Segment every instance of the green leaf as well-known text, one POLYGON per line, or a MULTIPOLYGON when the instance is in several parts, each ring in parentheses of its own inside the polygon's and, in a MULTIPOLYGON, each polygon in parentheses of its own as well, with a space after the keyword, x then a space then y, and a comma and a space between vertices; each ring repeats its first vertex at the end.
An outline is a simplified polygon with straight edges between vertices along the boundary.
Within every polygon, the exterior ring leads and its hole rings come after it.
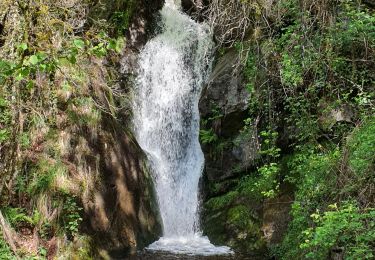
POLYGON ((72 64, 76 64, 77 60, 75 55, 70 55, 68 58, 69 62, 72 64))
POLYGON ((42 52, 37 52, 36 56, 38 57, 39 61, 41 61, 45 60, 48 56, 46 53, 42 52))
POLYGON ((0 107, 6 107, 7 105, 7 100, 3 99, 5 98, 0 98, 0 107))
POLYGON ((29 80, 26 85, 26 88, 29 90, 33 89, 35 85, 33 81, 31 80, 29 80))
POLYGON ((84 41, 79 39, 77 39, 73 41, 74 45, 78 48, 80 49, 84 49, 85 45, 84 41))
POLYGON ((6 141, 9 137, 9 133, 7 129, 0 129, 0 142, 6 141))
POLYGON ((60 57, 57 62, 58 65, 65 66, 70 65, 71 62, 70 61, 67 57, 60 57))
POLYGON ((28 47, 27 43, 22 43, 18 46, 18 50, 19 49, 23 51, 25 51, 29 48, 28 47))
POLYGON ((16 80, 19 81, 23 80, 25 77, 29 75, 30 71, 30 69, 25 67, 23 67, 17 71, 17 73, 16 80))
POLYGON ((39 68, 41 69, 39 70, 46 71, 47 67, 47 65, 45 64, 40 64, 39 68))
POLYGON ((30 55, 29 61, 32 65, 36 65, 39 61, 38 57, 36 55, 32 55, 31 57, 30 55))

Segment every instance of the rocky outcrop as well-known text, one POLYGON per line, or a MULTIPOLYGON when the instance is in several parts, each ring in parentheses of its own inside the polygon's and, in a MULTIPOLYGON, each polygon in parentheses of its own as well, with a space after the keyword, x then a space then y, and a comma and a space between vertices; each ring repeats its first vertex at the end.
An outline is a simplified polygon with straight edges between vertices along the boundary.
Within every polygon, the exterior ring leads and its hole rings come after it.
POLYGON ((127 38, 128 42, 132 48, 136 48, 139 50, 146 42, 148 38, 153 32, 153 26, 157 15, 157 11, 161 9, 164 4, 165 0, 144 0, 142 1, 136 1, 137 7, 134 13, 134 18, 132 22, 129 27, 127 38))
POLYGON ((275 198, 265 200, 263 204, 262 225, 261 229, 263 233, 265 240, 269 246, 271 246, 281 242, 288 227, 288 225, 291 219, 290 213, 291 207, 293 200, 292 192, 287 190, 283 193, 275 198))
MULTIPOLYGON (((9 127, 19 128, 5 148, 1 140, 0 177, 9 172, 10 184, 18 178, 31 187, 35 181, 42 183, 43 188, 25 192, 26 188, 15 195, 11 184, 5 193, 18 198, 18 194, 24 198, 13 204, 3 194, 3 177, 0 182, 1 206, 8 205, 28 214, 38 213, 38 221, 32 225, 36 249, 40 246, 46 246, 48 258, 52 259, 58 254, 64 254, 61 259, 89 259, 79 254, 89 255, 94 250, 103 258, 123 258, 157 239, 162 231, 151 179, 145 166, 145 156, 130 132, 129 94, 131 72, 134 68, 134 56, 125 56, 129 53, 134 54, 143 46, 150 35, 157 12, 163 6, 164 0, 112 0, 94 1, 70 0, 66 1, 0 1, 0 62, 4 71, 4 64, 14 64, 18 61, 33 58, 35 62, 27 64, 27 71, 16 84, 12 75, 4 80, 4 73, 0 73, 1 113, 7 104, 7 95, 3 100, 3 90, 7 88, 17 90, 17 94, 9 93, 9 101, 15 97, 28 108, 9 106, 17 117, 9 113, 6 121, 0 120, 0 131, 9 118, 9 127), (120 47, 124 42, 122 36, 127 38, 124 58, 129 64, 128 72, 120 68, 120 47), (27 144, 21 151, 17 135, 27 135, 27 144), (32 88, 19 90, 29 79, 35 81, 32 88), (109 50, 109 39, 118 43, 116 51, 109 50), (6 153, 10 171, 1 168, 6 153), (33 123, 37 113, 40 123, 33 123), (14 46, 22 45, 22 53, 14 46), (92 50, 100 48, 100 54, 92 50)), ((30 251, 37 258, 37 250, 30 251)), ((29 250, 19 246, 25 253, 29 250)))
POLYGON ((258 252, 263 250, 265 244, 262 238, 260 214, 261 216, 261 204, 255 201, 247 201, 242 198, 234 191, 241 173, 251 169, 258 156, 259 143, 256 124, 248 123, 245 130, 245 120, 248 116, 248 110, 250 94, 246 89, 245 79, 239 65, 239 55, 237 51, 232 49, 218 59, 209 80, 202 93, 199 105, 202 119, 202 126, 205 130, 210 129, 217 138, 215 142, 203 145, 205 156, 205 166, 203 186, 205 201, 209 201, 205 205, 202 216, 203 230, 215 244, 226 244, 237 250, 249 253, 249 251, 258 252), (223 194, 223 201, 219 198, 223 194), (218 195, 219 200, 215 200, 218 195))
MULTIPOLYGON (((160 236, 161 232, 161 223, 159 215, 151 177, 146 166, 146 157, 129 130, 129 118, 127 114, 119 114, 119 121, 109 116, 105 117, 101 124, 100 129, 93 138, 90 128, 85 130, 85 136, 88 153, 85 159, 92 169, 97 169, 99 182, 83 202, 86 215, 86 223, 87 232, 94 240, 95 249, 102 258, 118 258, 122 259, 127 255, 135 253, 137 249, 142 249, 160 236)), ((157 17, 157 11, 165 4, 163 0, 154 1, 148 0, 141 1, 129 1, 120 5, 134 5, 133 18, 130 22, 126 37, 127 44, 120 61, 115 61, 115 66, 120 74, 120 87, 125 91, 130 91, 137 68, 137 54, 152 33, 152 28, 157 17)), ((108 2, 104 7, 109 10, 114 6, 108 2)), ((125 10, 129 10, 129 6, 124 6, 125 10)), ((103 76, 99 81, 104 80, 103 76)))
POLYGON ((258 155, 259 145, 256 122, 249 122, 246 131, 242 131, 245 125, 244 121, 248 116, 248 108, 250 95, 245 86, 245 79, 239 66, 239 55, 237 51, 232 49, 219 58, 208 81, 207 85, 203 91, 199 106, 202 119, 208 121, 205 128, 212 128, 214 133, 219 137, 218 141, 221 145, 220 152, 212 152, 212 146, 204 146, 206 157, 206 173, 209 180, 222 180, 231 177, 241 171, 251 168, 258 155))
POLYGON ((123 257, 130 253, 134 253, 136 249, 141 249, 159 237, 161 229, 151 178, 145 165, 145 157, 142 151, 133 140, 118 123, 114 122, 110 117, 103 121, 102 127, 93 143, 89 128, 85 137, 87 154, 82 160, 86 161, 87 167, 91 168, 93 173, 98 172, 97 180, 100 180, 83 200, 83 205, 86 213, 88 233, 94 238, 94 243, 99 254, 114 257, 123 257))
MULTIPOLYGON (((101 175, 101 182, 96 188, 90 201, 84 206, 89 222, 89 233, 93 233, 98 252, 102 257, 123 258, 127 255, 135 253, 137 249, 142 249, 160 236, 161 232, 161 223, 159 215, 151 177, 148 172, 145 155, 132 136, 121 124, 129 124, 127 117, 124 115, 124 122, 120 123, 108 117, 102 124, 103 130, 94 144, 101 175)), ((135 75, 137 54, 152 33, 152 27, 157 16, 157 12, 164 4, 163 0, 154 1, 146 0, 137 2, 134 12, 134 18, 130 24, 127 36, 127 46, 120 62, 119 71, 122 76, 122 88, 129 89, 132 83, 132 79, 135 75)))
POLYGON ((246 80, 243 73, 243 68, 239 63, 240 56, 236 50, 232 49, 219 58, 214 66, 213 71, 203 91, 199 106, 202 119, 202 128, 206 133, 210 128, 210 133, 215 135, 214 141, 204 144, 203 148, 205 155, 205 168, 203 182, 204 205, 202 215, 202 226, 205 234, 216 244, 225 244, 240 252, 256 257, 264 257, 267 251, 267 246, 280 242, 289 222, 289 213, 292 200, 288 192, 282 192, 280 196, 273 199, 264 200, 246 195, 242 190, 247 188, 239 188, 244 176, 250 177, 255 174, 260 157, 260 146, 261 141, 259 135, 261 124, 259 117, 249 114, 249 106, 251 95, 246 88, 246 80))
POLYGON ((182 7, 184 11, 185 12, 194 17, 196 17, 205 7, 206 9, 209 4, 209 0, 182 0, 181 3, 182 7))

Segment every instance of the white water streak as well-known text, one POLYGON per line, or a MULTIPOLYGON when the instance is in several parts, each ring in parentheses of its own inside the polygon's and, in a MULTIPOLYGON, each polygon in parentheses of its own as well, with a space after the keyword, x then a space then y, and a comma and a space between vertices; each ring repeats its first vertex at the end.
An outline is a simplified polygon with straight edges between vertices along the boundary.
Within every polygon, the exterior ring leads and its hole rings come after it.
POLYGON ((163 224, 163 237, 148 248, 152 249, 177 252, 182 253, 207 254, 230 253, 229 249, 225 247, 216 247, 211 244, 208 239, 200 235, 198 210, 199 206, 198 195, 198 186, 204 163, 204 157, 199 142, 199 115, 198 104, 202 87, 209 71, 211 54, 213 46, 212 36, 207 25, 197 23, 180 11, 180 1, 168 0, 161 12, 161 33, 149 41, 141 52, 139 61, 140 69, 135 93, 134 112, 134 121, 136 137, 143 150, 147 153, 153 172, 154 181, 163 224))

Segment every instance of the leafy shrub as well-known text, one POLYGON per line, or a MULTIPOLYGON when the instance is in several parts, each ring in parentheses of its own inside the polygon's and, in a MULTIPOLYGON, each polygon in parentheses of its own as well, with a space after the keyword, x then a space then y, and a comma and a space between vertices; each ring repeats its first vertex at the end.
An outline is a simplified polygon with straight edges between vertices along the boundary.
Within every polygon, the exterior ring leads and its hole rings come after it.
POLYGON ((339 207, 335 204, 329 206, 329 210, 323 213, 317 212, 311 215, 314 221, 315 226, 303 231, 305 238, 304 242, 300 246, 301 249, 306 251, 306 258, 311 259, 327 259, 332 249, 337 248, 341 248, 344 252, 345 259, 351 260, 360 259, 374 259, 374 253, 375 229, 375 209, 360 209, 355 202, 347 202, 339 207))
POLYGON ((76 203, 76 198, 68 195, 66 195, 64 202, 62 214, 62 218, 63 224, 67 232, 67 234, 69 234, 72 236, 78 235, 77 234, 79 230, 79 227, 82 221, 83 220, 81 216, 82 208, 78 206, 77 201, 76 203))

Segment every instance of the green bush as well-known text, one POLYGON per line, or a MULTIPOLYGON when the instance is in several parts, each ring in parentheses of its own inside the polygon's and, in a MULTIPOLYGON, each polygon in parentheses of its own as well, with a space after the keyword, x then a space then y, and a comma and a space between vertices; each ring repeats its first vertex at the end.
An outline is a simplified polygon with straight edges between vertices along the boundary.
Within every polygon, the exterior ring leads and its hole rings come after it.
POLYGON ((296 186, 295 201, 292 206, 292 220, 282 244, 275 248, 274 253, 281 259, 327 259, 334 249, 343 251, 345 259, 373 259, 375 232, 374 209, 361 206, 358 201, 340 202, 339 197, 346 198, 358 198, 357 189, 366 189, 366 185, 373 182, 372 178, 375 151, 374 140, 374 119, 369 119, 359 128, 354 130, 347 143, 343 154, 338 147, 328 148, 309 146, 304 146, 303 150, 292 155, 287 159, 288 174, 285 179, 296 186), (343 166, 347 160, 350 167, 346 172, 339 172, 347 169, 343 166), (354 171, 354 177, 349 172, 354 171), (340 182, 341 188, 336 185, 340 182))
POLYGON ((81 224, 82 220, 81 213, 83 209, 79 207, 76 201, 76 197, 72 197, 67 194, 64 201, 62 215, 63 226, 65 227, 66 231, 66 233, 72 236, 74 236, 78 234, 80 224, 81 224))
POLYGON ((345 259, 349 260, 364 259, 374 259, 374 255, 375 227, 375 209, 360 209, 355 202, 345 202, 339 207, 335 204, 327 206, 330 209, 323 213, 317 212, 311 215, 314 222, 314 226, 303 231, 306 239, 300 244, 300 248, 306 252, 306 259, 327 259, 332 249, 337 248, 343 251, 345 259))
POLYGON ((39 211, 35 210, 32 215, 28 215, 25 209, 21 208, 17 208, 7 207, 3 209, 2 209, 4 216, 13 228, 16 228, 21 225, 25 224, 33 226, 37 225, 41 217, 39 211))

